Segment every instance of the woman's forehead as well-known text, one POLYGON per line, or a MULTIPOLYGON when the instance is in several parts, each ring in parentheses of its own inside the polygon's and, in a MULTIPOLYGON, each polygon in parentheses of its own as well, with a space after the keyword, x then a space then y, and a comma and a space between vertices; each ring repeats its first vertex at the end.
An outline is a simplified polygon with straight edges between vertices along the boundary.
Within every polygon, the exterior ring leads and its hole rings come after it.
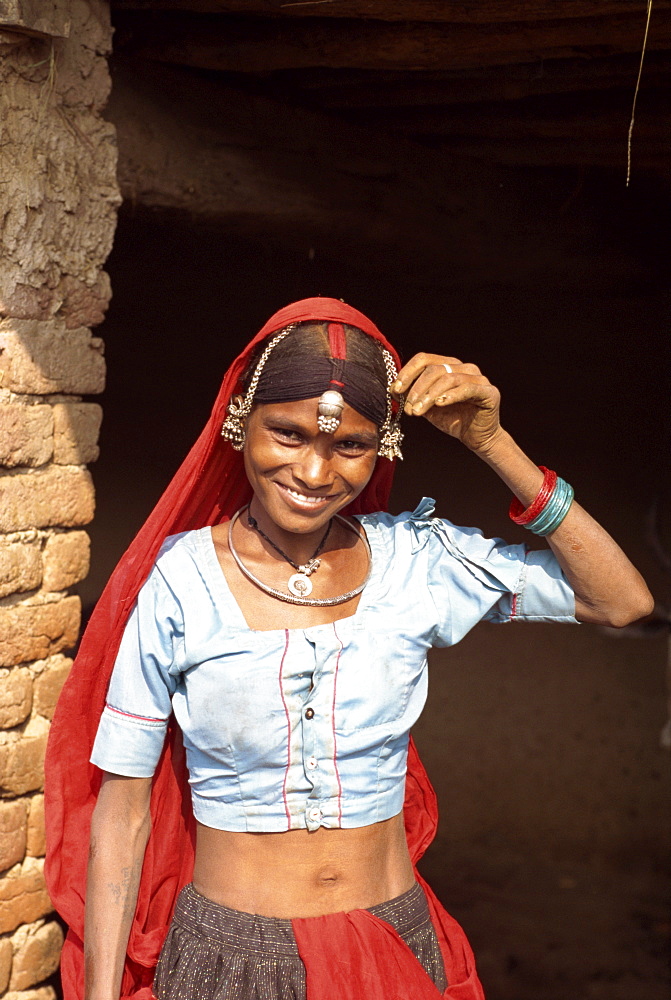
MULTIPOLYGON (((306 399, 288 402, 266 403, 258 403, 253 409, 258 412, 261 419, 278 419, 304 426, 306 430, 316 430, 317 426, 319 395, 306 399)), ((345 402, 343 408, 340 426, 339 430, 377 433, 378 429, 374 423, 345 402)))

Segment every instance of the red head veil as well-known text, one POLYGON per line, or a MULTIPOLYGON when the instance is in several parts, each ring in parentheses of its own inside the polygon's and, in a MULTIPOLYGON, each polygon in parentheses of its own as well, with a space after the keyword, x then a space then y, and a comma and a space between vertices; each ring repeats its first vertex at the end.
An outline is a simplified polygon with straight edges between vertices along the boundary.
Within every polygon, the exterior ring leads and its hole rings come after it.
MULTIPOLYGON (((219 434, 230 397, 240 390, 240 379, 258 342, 293 322, 328 321, 356 326, 388 348, 398 365, 398 355, 373 323, 354 308, 331 298, 312 298, 296 302, 275 313, 227 370, 206 426, 152 512, 115 569, 93 613, 71 673, 61 695, 50 732, 46 763, 47 885, 55 906, 69 926, 61 967, 65 1000, 80 1000, 83 996, 83 946, 84 904, 90 821, 102 774, 89 760, 111 673, 127 617, 166 536, 222 522, 252 497, 241 458, 219 434)), ((147 846, 137 906, 130 935, 121 997, 148 998, 156 962, 180 888, 191 879, 194 829, 182 743, 173 723, 153 782, 151 801, 152 832, 147 846)), ((406 796, 406 827, 413 861, 420 857, 434 836, 437 815, 434 794, 415 751, 411 746, 406 796)), ((393 476, 393 462, 379 457, 370 482, 347 513, 371 512, 386 509, 393 476)))

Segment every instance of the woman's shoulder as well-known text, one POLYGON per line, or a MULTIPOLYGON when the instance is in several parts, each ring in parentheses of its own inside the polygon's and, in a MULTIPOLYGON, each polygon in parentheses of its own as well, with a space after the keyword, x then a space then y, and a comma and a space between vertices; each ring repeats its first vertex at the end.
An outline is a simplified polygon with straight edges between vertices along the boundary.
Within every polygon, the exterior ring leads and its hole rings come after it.
POLYGON ((200 572, 206 560, 207 540, 211 536, 209 527, 190 530, 167 536, 162 543, 155 560, 153 570, 159 573, 167 579, 179 580, 186 571, 193 570, 200 572))
POLYGON ((432 498, 424 497, 414 510, 407 510, 396 514, 380 511, 357 515, 357 519, 364 528, 369 540, 374 547, 378 543, 391 555, 398 557, 404 554, 409 557, 413 556, 429 542, 437 520, 434 516, 435 502, 432 498))
POLYGON ((501 538, 487 538, 478 527, 460 526, 445 518, 435 516, 435 500, 424 496, 415 509, 397 514, 378 512, 357 516, 369 534, 383 539, 397 551, 402 548, 407 548, 413 556, 425 548, 442 558, 446 552, 461 562, 479 561, 491 559, 495 553, 509 559, 522 559, 525 547, 521 545, 509 545, 501 538))
POLYGON ((189 530, 166 536, 160 547, 157 559, 164 558, 170 553, 174 551, 187 550, 191 551, 197 549, 202 536, 206 533, 212 532, 209 526, 208 527, 189 530))
POLYGON ((397 514, 384 511, 379 511, 355 516, 365 528, 377 529, 383 532, 392 532, 425 528, 430 529, 434 520, 435 500, 424 496, 413 511, 407 510, 397 514))

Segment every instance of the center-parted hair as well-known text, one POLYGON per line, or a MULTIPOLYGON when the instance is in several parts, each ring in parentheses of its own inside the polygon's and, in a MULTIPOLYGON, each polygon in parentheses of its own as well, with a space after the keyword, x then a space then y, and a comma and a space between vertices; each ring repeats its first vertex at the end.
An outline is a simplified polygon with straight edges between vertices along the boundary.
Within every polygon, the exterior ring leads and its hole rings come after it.
MULTIPOLYGON (((294 330, 274 347, 265 364, 254 397, 254 403, 290 402, 319 396, 328 389, 337 389, 348 404, 379 427, 384 423, 387 409, 388 375, 380 346, 374 339, 355 327, 337 324, 339 328, 334 336, 333 324, 311 322, 298 324, 294 330)), ((246 390, 264 346, 262 345, 243 376, 243 385, 246 390)))

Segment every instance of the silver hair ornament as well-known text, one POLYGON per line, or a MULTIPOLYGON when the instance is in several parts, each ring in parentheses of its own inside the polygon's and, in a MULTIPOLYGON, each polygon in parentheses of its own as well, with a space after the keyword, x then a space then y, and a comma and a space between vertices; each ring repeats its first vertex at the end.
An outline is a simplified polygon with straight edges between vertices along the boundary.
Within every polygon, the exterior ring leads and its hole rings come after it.
POLYGON ((387 373, 388 382, 387 391, 387 409, 384 423, 380 429, 380 440, 377 454, 390 460, 403 458, 400 446, 404 436, 400 428, 400 421, 406 396, 398 396, 398 407, 395 417, 393 413, 393 399, 391 393, 391 387, 397 379, 398 373, 393 357, 386 349, 382 347, 382 353, 387 373))
POLYGON ((283 329, 269 343, 261 355, 255 369, 247 390, 244 396, 238 395, 232 397, 227 407, 227 415, 222 425, 221 435, 230 442, 234 450, 243 451, 245 442, 245 433, 244 422, 251 412, 255 393, 264 367, 274 347, 294 330, 297 324, 293 323, 283 329))
POLYGON ((335 390, 327 390, 320 397, 318 403, 318 418, 317 422, 319 431, 324 433, 333 434, 338 428, 342 418, 342 413, 345 405, 345 401, 341 393, 335 390))

